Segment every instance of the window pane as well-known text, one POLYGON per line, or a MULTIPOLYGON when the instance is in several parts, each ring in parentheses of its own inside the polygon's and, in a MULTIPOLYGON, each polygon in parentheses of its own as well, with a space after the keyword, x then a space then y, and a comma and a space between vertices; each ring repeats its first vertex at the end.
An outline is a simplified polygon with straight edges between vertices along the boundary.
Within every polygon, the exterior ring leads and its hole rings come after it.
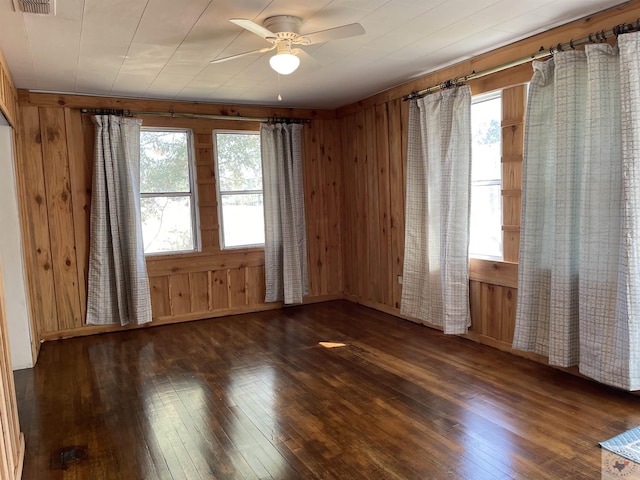
POLYGON ((147 197, 141 198, 141 210, 144 247, 145 253, 151 253, 175 251, 193 250, 194 246, 192 220, 191 197, 186 196, 178 197, 147 197))
POLYGON ((472 165, 472 178, 473 182, 500 179, 501 177, 501 97, 494 98, 472 104, 472 131, 473 135, 472 154, 473 158, 472 165))
POLYGON ((471 203, 470 236, 469 255, 475 257, 502 259, 502 206, 501 191, 501 123, 502 115, 501 96, 499 95, 474 99, 471 112, 473 141, 472 145, 472 180, 471 203))
POLYGON ((224 239, 224 247, 230 247, 264 244, 264 224, 263 201, 262 194, 242 194, 238 195, 222 195, 222 208, 224 239))
POLYGON ((501 226, 502 222, 501 193, 501 185, 484 185, 480 186, 472 186, 470 232, 471 230, 469 252, 471 256, 490 257, 497 257, 502 258, 502 235, 501 226))
POLYGON ((190 192, 189 184, 188 145, 186 132, 158 131, 148 131, 142 130, 140 139, 141 147, 140 169, 141 177, 141 193, 190 192))
POLYGON ((237 133, 216 133, 216 152, 220 191, 235 191, 262 190, 262 172, 260 138, 259 134, 237 133))

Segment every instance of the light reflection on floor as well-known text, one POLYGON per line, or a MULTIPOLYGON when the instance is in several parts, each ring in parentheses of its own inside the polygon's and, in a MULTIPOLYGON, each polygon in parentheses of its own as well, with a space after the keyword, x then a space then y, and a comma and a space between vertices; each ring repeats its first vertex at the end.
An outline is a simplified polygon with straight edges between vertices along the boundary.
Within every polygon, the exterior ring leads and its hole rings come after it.
POLYGON ((278 401, 275 380, 276 376, 272 366, 268 364, 260 364, 232 370, 227 389, 228 393, 227 400, 231 402, 232 422, 229 436, 244 459, 250 466, 253 471, 263 473, 258 477, 278 478, 285 475, 285 465, 286 461, 276 450, 275 444, 280 440, 280 430, 275 405, 278 401))
MULTIPOLYGON (((461 409, 462 421, 454 427, 462 433, 460 437, 463 448, 461 463, 463 467, 468 466, 473 470, 466 471, 465 478, 479 478, 478 466, 487 465, 487 472, 494 472, 501 465, 511 465, 511 460, 516 452, 513 451, 514 443, 510 437, 511 433, 509 427, 511 421, 500 408, 484 401, 482 395, 476 395, 473 400, 474 410, 461 409), (500 460, 492 463, 493 459, 500 460)), ((511 470, 505 468, 505 476, 511 470)))

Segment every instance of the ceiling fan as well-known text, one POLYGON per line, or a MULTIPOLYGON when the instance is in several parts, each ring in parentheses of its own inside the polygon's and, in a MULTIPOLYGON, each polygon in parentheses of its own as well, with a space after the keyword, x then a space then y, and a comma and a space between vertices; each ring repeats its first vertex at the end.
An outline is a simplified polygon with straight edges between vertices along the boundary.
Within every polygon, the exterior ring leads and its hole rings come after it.
POLYGON ((288 15, 279 15, 266 18, 262 26, 248 19, 230 19, 231 22, 261 37, 271 44, 271 46, 214 60, 209 63, 218 63, 236 59, 249 55, 265 53, 276 49, 276 54, 270 58, 270 65, 277 72, 284 75, 289 74, 296 70, 301 62, 298 55, 306 53, 298 48, 291 48, 295 45, 303 46, 322 43, 332 40, 364 34, 365 30, 358 22, 306 34, 299 34, 302 23, 300 18, 288 15))

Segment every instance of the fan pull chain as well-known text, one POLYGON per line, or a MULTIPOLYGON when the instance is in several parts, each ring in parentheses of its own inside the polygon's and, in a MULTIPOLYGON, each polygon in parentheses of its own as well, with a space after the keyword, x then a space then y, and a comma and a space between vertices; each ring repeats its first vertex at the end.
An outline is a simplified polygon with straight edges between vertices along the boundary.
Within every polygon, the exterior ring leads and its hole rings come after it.
POLYGON ((278 101, 282 101, 282 97, 280 93, 281 92, 281 88, 280 79, 281 75, 279 73, 277 74, 278 78, 278 95, 277 97, 278 101))

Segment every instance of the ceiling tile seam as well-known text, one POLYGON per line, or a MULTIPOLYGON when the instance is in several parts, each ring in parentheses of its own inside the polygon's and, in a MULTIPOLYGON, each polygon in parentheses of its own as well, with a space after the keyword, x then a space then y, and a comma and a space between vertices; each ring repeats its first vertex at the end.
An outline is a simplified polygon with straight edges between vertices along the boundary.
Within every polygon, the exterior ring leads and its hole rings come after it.
MULTIPOLYGON (((167 65, 176 54, 195 27, 197 23, 201 20, 204 14, 209 8, 213 4, 214 0, 209 0, 209 2, 203 9, 200 13, 197 18, 192 24, 189 30, 174 50, 174 51, 154 78, 149 84, 145 91, 143 95, 146 96, 149 90, 163 72, 167 65)), ((185 87, 183 87, 176 95, 172 95, 174 99, 179 97, 185 87)), ((198 74, 202 72, 206 67, 203 67, 198 74)))
MULTIPOLYGON (((457 19, 453 22, 437 30, 431 32, 427 35, 407 44, 402 47, 405 48, 413 46, 419 46, 423 44, 428 44, 429 39, 450 28, 461 21, 479 13, 486 9, 487 9, 501 2, 498 1, 461 19, 457 19)), ((485 53, 504 46, 507 44, 500 43, 484 49, 476 50, 472 53, 470 57, 457 57, 448 63, 454 64, 467 58, 485 53)), ((472 36, 480 32, 476 32, 468 35, 462 39, 450 44, 444 45, 418 58, 418 59, 430 56, 438 52, 445 50, 451 46, 465 41, 472 36)), ((434 69, 430 70, 425 74, 432 73, 443 66, 440 66, 434 69)), ((512 20, 520 15, 513 16, 508 20, 512 20)), ((387 56, 393 55, 394 52, 390 52, 387 56)), ((531 35, 527 34, 524 38, 526 38, 531 35)), ((514 41, 522 40, 522 38, 519 39, 514 41)), ((511 40, 509 43, 513 43, 511 40)))
MULTIPOLYGON (((236 42, 241 35, 246 32, 242 28, 238 28, 238 32, 236 36, 231 40, 227 43, 227 45, 222 48, 218 54, 218 55, 223 52, 228 48, 235 42, 236 42)), ((251 20, 255 22, 256 19, 272 5, 273 1, 272 0, 262 8, 259 13, 254 16, 251 20)), ((214 60, 215 58, 210 59, 214 60)), ((237 52, 240 53, 242 52, 237 52)))
POLYGON ((136 28, 132 36, 126 52, 123 58, 117 74, 116 74, 109 90, 113 94, 114 86, 122 70, 122 67, 128 57, 130 50, 145 14, 149 5, 150 0, 147 0, 144 8, 136 26, 136 28))
POLYGON ((36 86, 40 87, 40 77, 33 53, 32 45, 31 44, 31 40, 29 36, 26 24, 24 20, 24 13, 20 11, 19 15, 21 15, 23 19, 22 23, 22 27, 24 32, 24 36, 27 40, 27 45, 29 56, 29 58, 33 68, 33 72, 35 73, 36 86))
MULTIPOLYGON (((420 16, 423 16, 427 14, 442 5, 447 3, 445 1, 441 1, 424 11, 420 13, 420 16)), ((368 43, 363 46, 367 46, 375 42, 380 41, 380 39, 390 34, 386 32, 382 37, 374 38, 368 43)), ((431 36, 435 32, 430 32, 430 33, 416 41, 406 45, 405 46, 411 45, 423 39, 431 36)), ((366 21, 366 17, 376 12, 374 11, 364 17, 361 21, 366 21)), ((440 29, 439 32, 444 29, 440 29)))
POLYGON ((86 8, 86 0, 83 0, 82 4, 83 4, 81 19, 80 26, 80 33, 78 41, 78 47, 77 52, 75 72, 74 81, 74 85, 73 89, 75 93, 79 90, 77 86, 80 56, 80 52, 82 51, 82 43, 83 35, 85 31, 85 27, 84 23, 86 8))
MULTIPOLYGON (((413 77, 428 75, 448 66, 453 65, 477 56, 486 54, 492 51, 523 40, 532 37, 541 32, 550 30, 557 27, 577 20, 580 18, 586 18, 593 13, 582 16, 571 16, 564 19, 559 19, 536 31, 532 31, 522 35, 514 37, 486 48, 482 48, 478 50, 470 51, 463 55, 459 55, 454 58, 450 57, 446 62, 437 64, 431 69, 423 72, 413 77)), ((456 41, 456 42, 443 46, 424 55, 422 58, 431 56, 439 52, 442 52, 454 45, 467 42, 469 38, 481 32, 476 32, 456 41)), ((429 37, 423 37, 423 39, 413 42, 407 46, 417 44, 426 38, 433 36, 430 33, 429 37)), ((502 32, 493 28, 489 28, 482 31, 489 31, 502 32)), ((511 19, 519 17, 517 15, 511 19)), ((490 8, 490 6, 484 8, 490 8)))
MULTIPOLYGON (((218 55, 223 52, 233 44, 245 32, 240 28, 237 35, 231 40, 219 51, 218 55)), ((274 0, 272 0, 264 6, 251 20, 254 21, 264 12, 272 5, 274 0)), ((233 80, 237 73, 236 74, 232 74, 230 78, 225 81, 222 85, 223 87, 233 80)), ((194 80, 199 75, 209 66, 207 65, 200 70, 199 74, 194 76, 194 80)), ((179 97, 182 93, 191 83, 190 81, 179 93, 177 97, 179 97)), ((263 56, 259 55, 253 63, 263 56)), ((210 59, 212 60, 216 58, 215 57, 210 59)))

